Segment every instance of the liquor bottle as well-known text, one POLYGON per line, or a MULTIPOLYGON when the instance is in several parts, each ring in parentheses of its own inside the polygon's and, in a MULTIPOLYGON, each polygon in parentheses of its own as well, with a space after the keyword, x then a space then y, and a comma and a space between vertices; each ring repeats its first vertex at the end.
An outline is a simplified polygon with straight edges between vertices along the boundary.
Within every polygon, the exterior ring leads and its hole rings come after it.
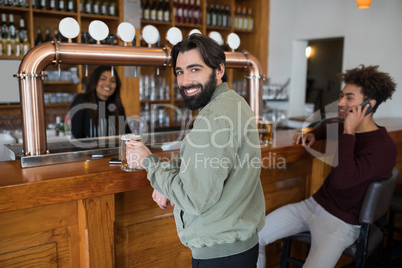
POLYGON ((177 7, 177 21, 175 22, 179 23, 183 23, 184 22, 183 11, 183 0, 179 0, 179 3, 177 7))
POLYGON ((230 28, 231 26, 231 16, 230 9, 229 5, 226 5, 227 22, 227 27, 230 28))
POLYGON ((163 21, 164 19, 164 7, 163 0, 159 0, 159 3, 157 8, 157 12, 156 16, 158 21, 163 21))
POLYGON ((13 56, 20 57, 21 55, 21 43, 19 35, 19 33, 20 32, 16 31, 15 36, 15 40, 13 46, 13 56))
POLYGON ((24 34, 22 46, 22 54, 25 55, 30 49, 30 44, 28 40, 28 35, 26 31, 24 34))
POLYGON ((247 29, 248 23, 247 11, 247 7, 244 6, 242 10, 242 14, 243 22, 242 27, 239 29, 245 30, 247 29))
POLYGON ((173 14, 174 16, 173 21, 178 22, 178 18, 177 13, 178 2, 177 1, 179 0, 173 0, 173 14))
POLYGON ((116 5, 115 0, 111 0, 110 5, 109 3, 108 15, 111 16, 116 16, 116 5))
POLYGON ((58 5, 58 10, 63 11, 65 11, 65 4, 64 0, 59 0, 58 3, 57 7, 58 5))
POLYGON ((210 7, 211 16, 210 14, 211 18, 211 26, 217 26, 217 14, 213 3, 211 3, 211 9, 210 7))
POLYGON ((208 4, 209 3, 205 2, 207 12, 206 17, 206 25, 209 26, 211 25, 211 10, 208 6, 208 4))
POLYGON ((150 19, 154 21, 157 20, 157 7, 156 0, 153 0, 152 9, 151 7, 150 14, 150 19))
POLYGON ((195 6, 194 0, 190 0, 190 4, 188 5, 188 9, 187 13, 188 11, 187 17, 188 15, 188 23, 191 24, 195 24, 194 12, 195 6))
POLYGON ((105 0, 104 0, 101 5, 100 11, 101 15, 107 15, 108 13, 108 2, 105 0))
POLYGON ((50 42, 51 40, 50 31, 49 27, 46 27, 45 32, 45 41, 43 42, 50 42))
POLYGON ((10 33, 9 33, 6 39, 5 48, 5 55, 8 56, 12 56, 13 54, 13 45, 11 40, 11 36, 10 33))
POLYGON ((20 18, 19 25, 19 36, 21 44, 20 47, 21 45, 21 52, 22 54, 23 47, 23 43, 25 35, 27 35, 27 30, 25 26, 25 23, 24 18, 20 18))
POLYGON ((2 15, 2 21, 1 30, 3 45, 3 50, 5 50, 6 45, 6 41, 8 34, 8 30, 6 14, 4 12, 2 15))
POLYGON ((39 1, 40 5, 38 8, 43 9, 47 9, 47 5, 46 0, 39 0, 40 2, 39 1))
POLYGON ((42 32, 41 33, 41 28, 39 25, 37 28, 37 36, 35 42, 35 46, 40 44, 43 43, 42 32))
POLYGON ((145 20, 149 20, 150 18, 150 7, 149 0, 145 0, 145 3, 143 9, 143 19, 145 20))
POLYGON ((72 0, 68 0, 67 5, 67 11, 72 12, 76 11, 75 10, 75 1, 72 0))
POLYGON ((184 0, 183 9, 183 23, 184 23, 188 24, 189 22, 189 16, 188 12, 189 6, 188 0, 184 0))
POLYGON ((49 0, 49 7, 47 7, 51 10, 56 10, 56 0, 49 0))
POLYGON ((100 2, 99 0, 95 0, 93 4, 92 11, 93 14, 95 14, 99 15, 100 13, 100 2))
POLYGON ((216 13, 217 21, 216 26, 221 27, 222 27, 223 20, 223 16, 221 7, 218 3, 216 6, 216 13))
POLYGON ((92 0, 86 0, 85 3, 85 8, 84 6, 85 12, 85 13, 90 14, 92 14, 92 0))
POLYGON ((230 18, 230 17, 227 12, 226 9, 227 8, 223 5, 221 6, 222 20, 222 25, 220 26, 225 27, 227 28, 228 26, 228 21, 230 18))
POLYGON ((169 0, 165 0, 165 4, 163 14, 164 21, 168 22, 171 21, 171 9, 169 0))
POLYGON ((55 37, 57 41, 61 42, 62 40, 62 36, 60 32, 59 32, 57 27, 55 27, 54 30, 54 37, 55 37))
POLYGON ((236 10, 236 16, 235 29, 242 29, 243 23, 243 19, 241 13, 241 6, 238 6, 236 10))
POLYGON ((13 14, 9 14, 9 21, 8 30, 10 34, 12 30, 13 32, 11 36, 11 38, 15 38, 15 32, 16 28, 15 27, 14 18, 13 14))
POLYGON ((199 25, 200 23, 201 25, 201 17, 202 17, 201 13, 200 0, 196 0, 196 4, 193 11, 194 23, 195 24, 199 25))
POLYGON ((254 26, 254 21, 252 15, 252 9, 251 6, 248 10, 248 25, 247 30, 252 31, 254 26))

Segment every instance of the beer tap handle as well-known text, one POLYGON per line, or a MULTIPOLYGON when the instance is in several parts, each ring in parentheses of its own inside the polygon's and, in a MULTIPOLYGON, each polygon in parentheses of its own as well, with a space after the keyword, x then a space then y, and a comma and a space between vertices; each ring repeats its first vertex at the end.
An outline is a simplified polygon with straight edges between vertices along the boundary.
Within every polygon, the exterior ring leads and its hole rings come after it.
POLYGON ((109 33, 109 29, 107 25, 103 22, 99 20, 93 20, 89 25, 89 26, 88 30, 91 37, 95 40, 97 44, 101 44, 101 40, 105 40, 108 37, 109 33))
MULTIPOLYGON (((128 43, 132 41, 135 47, 135 27, 131 24, 127 22, 123 22, 121 23, 120 23, 117 29, 117 34, 122 41, 124 42, 124 46, 128 46, 128 43)), ((137 77, 137 66, 135 66, 134 73, 134 77, 137 77)))
POLYGON ((235 33, 231 33, 227 36, 226 41, 227 45, 229 46, 233 53, 240 45, 240 40, 239 36, 235 33))
POLYGON ((188 33, 188 37, 189 36, 196 33, 197 34, 202 34, 202 32, 198 29, 193 29, 188 33))
MULTIPOLYGON (((154 44, 159 42, 157 41, 160 41, 160 36, 159 32, 157 28, 151 25, 148 25, 144 27, 142 31, 142 37, 148 45, 148 47, 150 47, 154 44)), ((157 75, 159 75, 159 68, 157 68, 157 75)))
POLYGON ((224 42, 222 37, 220 33, 216 31, 212 31, 207 35, 216 42, 219 46, 223 46, 224 42))
MULTIPOLYGON (((67 38, 69 43, 71 43, 73 39, 77 37, 80 31, 80 27, 78 23, 74 18, 70 17, 65 17, 67 18, 62 19, 59 24, 59 32, 66 38, 67 38)), ((61 77, 61 65, 56 62, 56 66, 58 66, 59 77, 60 75, 61 77)))

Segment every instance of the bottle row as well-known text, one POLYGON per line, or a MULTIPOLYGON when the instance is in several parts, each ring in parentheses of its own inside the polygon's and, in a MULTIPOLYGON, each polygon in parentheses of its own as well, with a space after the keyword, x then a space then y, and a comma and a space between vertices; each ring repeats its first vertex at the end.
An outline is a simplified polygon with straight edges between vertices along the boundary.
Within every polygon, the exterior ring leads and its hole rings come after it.
POLYGON ((231 18, 230 9, 229 5, 222 5, 211 3, 208 9, 207 8, 206 25, 209 26, 223 27, 230 28, 231 26, 231 18))
POLYGON ((22 7, 27 8, 29 5, 29 1, 27 0, 0 0, 0 6, 5 6, 18 7, 22 7))
POLYGON ((239 30, 243 30, 252 31, 254 28, 254 20, 252 16, 252 8, 250 7, 248 8, 244 6, 243 7, 239 6, 237 6, 235 15, 234 20, 234 29, 239 30))
POLYGON ((71 103, 74 99, 76 94, 74 93, 64 93, 58 92, 60 93, 44 93, 44 103, 46 104, 65 103, 71 103))
POLYGON ((141 117, 146 121, 148 126, 166 127, 178 125, 182 125, 184 123, 185 126, 192 121, 193 117, 192 111, 185 107, 181 107, 165 104, 153 104, 145 103, 141 108, 141 117), (173 118, 170 118, 170 113, 173 112, 173 118))
POLYGON ((161 21, 170 22, 171 20, 171 9, 169 0, 159 0, 157 5, 157 0, 153 0, 152 5, 151 5, 149 0, 144 0, 146 1, 141 0, 141 19, 146 20, 161 21))
MULTIPOLYGON (((93 14, 100 15, 117 16, 116 5, 116 0, 80 0, 80 7, 81 13, 93 14)), ((75 0, 32 0, 32 7, 35 9, 48 10, 59 11, 72 12, 76 12, 77 9, 75 0)), ((29 7, 29 0, 0 0, 0 6, 24 7, 25 8, 29 7)))
POLYGON ((19 28, 16 28, 14 20, 14 15, 9 13, 9 19, 7 24, 7 17, 5 13, 3 13, 2 16, 1 32, 0 39, 0 56, 17 57, 24 55, 28 52, 30 48, 30 44, 28 40, 28 34, 27 30, 25 26, 25 22, 23 18, 21 18, 19 24, 19 28))
POLYGON ((165 77, 161 76, 157 76, 152 74, 143 74, 140 78, 139 90, 140 96, 140 100, 148 100, 152 101, 159 100, 166 100, 170 99, 169 92, 170 92, 170 88, 166 81, 165 77))

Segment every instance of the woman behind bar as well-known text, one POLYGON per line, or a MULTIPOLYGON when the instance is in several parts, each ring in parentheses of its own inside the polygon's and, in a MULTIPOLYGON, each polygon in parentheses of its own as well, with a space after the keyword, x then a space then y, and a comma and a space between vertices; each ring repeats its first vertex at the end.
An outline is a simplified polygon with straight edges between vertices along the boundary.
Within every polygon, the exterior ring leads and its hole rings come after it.
POLYGON ((95 69, 90 77, 87 87, 86 92, 77 95, 71 105, 70 109, 71 129, 73 138, 85 138, 118 135, 124 133, 130 132, 128 127, 125 123, 126 116, 124 108, 121 102, 120 93, 121 81, 116 71, 112 77, 111 66, 100 66, 95 69))

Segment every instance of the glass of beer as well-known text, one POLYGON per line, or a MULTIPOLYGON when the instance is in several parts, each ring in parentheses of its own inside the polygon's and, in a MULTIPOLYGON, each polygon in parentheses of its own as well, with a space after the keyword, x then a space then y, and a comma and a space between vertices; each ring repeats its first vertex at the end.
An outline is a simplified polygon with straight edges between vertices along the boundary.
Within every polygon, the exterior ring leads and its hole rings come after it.
MULTIPOLYGON (((142 142, 142 135, 140 134, 126 134, 121 136, 121 151, 120 155, 121 159, 121 169, 129 172, 135 171, 138 170, 134 168, 130 168, 130 167, 127 160, 127 156, 126 151, 127 153, 127 147, 126 142, 131 140, 135 140, 141 142, 142 142)), ((133 155, 134 159, 135 161, 135 155, 133 155)))
POLYGON ((258 127, 260 139, 261 144, 272 144, 273 134, 273 122, 269 120, 263 119, 258 121, 258 127))

